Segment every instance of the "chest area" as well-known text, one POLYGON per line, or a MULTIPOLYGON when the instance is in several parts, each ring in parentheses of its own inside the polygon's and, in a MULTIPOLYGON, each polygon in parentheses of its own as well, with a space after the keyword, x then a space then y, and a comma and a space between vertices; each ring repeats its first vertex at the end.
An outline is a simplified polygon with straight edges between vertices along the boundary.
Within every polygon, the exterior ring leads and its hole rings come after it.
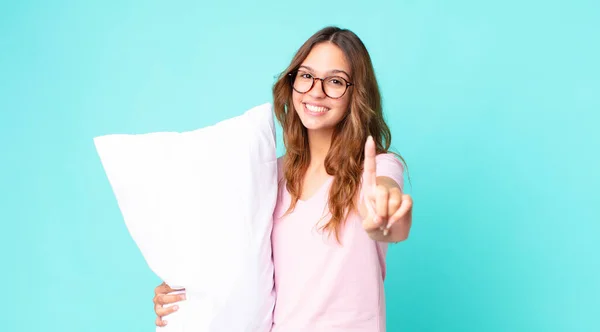
POLYGON ((304 177, 302 184, 302 190, 299 196, 299 199, 304 202, 308 201, 314 196, 322 191, 328 191, 333 180, 333 177, 327 174, 320 173, 318 174, 309 174, 304 177))

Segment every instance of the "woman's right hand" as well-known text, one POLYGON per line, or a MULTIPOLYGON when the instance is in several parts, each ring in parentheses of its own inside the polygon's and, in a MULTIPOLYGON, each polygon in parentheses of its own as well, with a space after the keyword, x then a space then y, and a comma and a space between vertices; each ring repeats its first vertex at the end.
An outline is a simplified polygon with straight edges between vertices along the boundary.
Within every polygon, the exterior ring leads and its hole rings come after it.
POLYGON ((178 291, 185 291, 185 289, 173 289, 163 282, 155 288, 155 295, 153 299, 154 305, 154 309, 157 316, 155 324, 160 327, 167 326, 167 321, 162 318, 178 310, 179 309, 178 305, 173 305, 166 308, 162 306, 185 300, 185 293, 169 294, 170 293, 178 291))

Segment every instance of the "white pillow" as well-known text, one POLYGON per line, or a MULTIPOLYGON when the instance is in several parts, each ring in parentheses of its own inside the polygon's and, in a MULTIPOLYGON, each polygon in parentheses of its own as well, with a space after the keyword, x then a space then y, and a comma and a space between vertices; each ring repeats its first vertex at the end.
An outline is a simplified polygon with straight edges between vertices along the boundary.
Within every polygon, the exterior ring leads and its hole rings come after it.
POLYGON ((156 329, 165 332, 203 332, 207 331, 240 332, 270 332, 275 297, 273 286, 273 272, 270 237, 272 226, 272 216, 277 196, 277 159, 272 107, 267 103, 248 110, 243 114, 208 127, 188 132, 162 132, 131 135, 120 134, 102 136, 94 138, 96 148, 130 234, 153 272, 173 288, 186 288, 187 300, 179 303, 180 309, 166 318, 169 322, 167 327, 156 329))

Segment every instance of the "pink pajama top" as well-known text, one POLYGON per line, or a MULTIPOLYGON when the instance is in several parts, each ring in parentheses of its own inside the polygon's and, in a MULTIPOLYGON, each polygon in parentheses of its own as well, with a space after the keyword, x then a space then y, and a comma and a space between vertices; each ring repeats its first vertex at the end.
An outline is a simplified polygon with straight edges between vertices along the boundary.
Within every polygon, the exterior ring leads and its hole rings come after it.
MULTIPOLYGON (((384 290, 384 281, 386 270, 385 258, 388 244, 372 241, 364 230, 358 212, 350 213, 343 226, 340 236, 341 244, 337 242, 335 235, 319 230, 320 226, 329 219, 328 194, 334 176, 331 176, 314 195, 305 201, 299 200, 293 212, 283 217, 290 204, 291 197, 286 188, 284 180, 280 182, 278 199, 274 214, 274 223, 272 235, 272 243, 275 274, 275 286, 277 297, 274 313, 272 332, 382 332, 386 330, 386 312, 384 290)), ((393 178, 402 188, 403 184, 403 166, 393 154, 381 154, 376 157, 376 175, 393 178)), ((282 158, 278 159, 278 168, 281 179, 282 176, 282 158)))

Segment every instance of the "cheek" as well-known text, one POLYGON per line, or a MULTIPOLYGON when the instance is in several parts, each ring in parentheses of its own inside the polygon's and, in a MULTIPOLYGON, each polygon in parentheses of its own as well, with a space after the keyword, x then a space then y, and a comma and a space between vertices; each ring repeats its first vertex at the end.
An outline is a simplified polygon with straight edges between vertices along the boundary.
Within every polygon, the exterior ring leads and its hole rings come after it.
POLYGON ((293 90, 292 97, 293 105, 296 111, 301 110, 302 108, 302 95, 294 91, 293 90))
POLYGON ((335 105, 336 109, 340 110, 342 114, 346 113, 349 109, 350 105, 350 98, 346 96, 344 96, 344 97, 335 101, 336 103, 335 105))

